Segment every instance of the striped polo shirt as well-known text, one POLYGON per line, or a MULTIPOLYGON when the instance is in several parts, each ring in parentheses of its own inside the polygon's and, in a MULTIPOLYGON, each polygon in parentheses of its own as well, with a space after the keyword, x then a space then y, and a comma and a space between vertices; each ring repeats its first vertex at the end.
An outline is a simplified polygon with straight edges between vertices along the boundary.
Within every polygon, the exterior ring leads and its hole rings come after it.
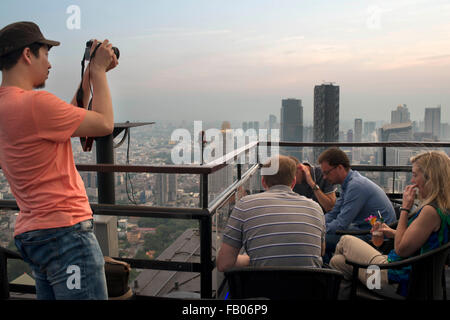
POLYGON ((237 203, 230 216, 223 237, 223 242, 238 249, 244 247, 251 260, 251 264, 255 266, 299 266, 322 267, 321 244, 325 237, 325 218, 320 205, 313 201, 292 191, 290 187, 283 185, 275 185, 265 192, 244 197, 237 203))

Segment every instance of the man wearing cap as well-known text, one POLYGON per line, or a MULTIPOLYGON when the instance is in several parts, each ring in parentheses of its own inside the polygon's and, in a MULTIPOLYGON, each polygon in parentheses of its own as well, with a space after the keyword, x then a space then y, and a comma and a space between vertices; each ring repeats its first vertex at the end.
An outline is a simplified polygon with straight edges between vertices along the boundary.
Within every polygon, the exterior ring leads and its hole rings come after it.
POLYGON ((296 181, 293 191, 317 202, 322 208, 325 213, 333 209, 336 201, 336 186, 329 183, 327 180, 323 179, 321 168, 312 166, 307 162, 300 163, 300 162, 295 156, 288 156, 295 161, 297 166, 296 181))
MULTIPOLYGON (((92 213, 83 183, 74 163, 70 138, 80 136, 105 136, 112 132, 114 123, 111 97, 105 72, 119 64, 107 39, 103 41, 85 74, 82 84, 85 93, 89 93, 92 84, 93 92, 92 111, 76 107, 75 98, 70 105, 49 92, 33 90, 45 87, 51 66, 48 60, 49 49, 61 43, 44 38, 38 26, 31 22, 17 22, 0 29, 0 68, 2 75, 0 90, 0 166, 9 183, 20 210, 14 233, 16 245, 24 259, 32 268, 36 283, 37 299, 108 299, 104 269, 104 259, 93 231, 92 213)), ((90 96, 85 94, 84 101, 86 106, 90 96)))

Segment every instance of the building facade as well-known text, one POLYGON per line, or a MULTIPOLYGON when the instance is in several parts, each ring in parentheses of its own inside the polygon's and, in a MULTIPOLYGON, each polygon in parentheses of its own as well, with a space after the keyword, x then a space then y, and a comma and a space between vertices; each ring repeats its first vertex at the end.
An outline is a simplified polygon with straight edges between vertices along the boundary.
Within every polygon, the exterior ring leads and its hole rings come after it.
MULTIPOLYGON (((315 86, 314 91, 314 142, 335 142, 339 141, 339 103, 340 87, 332 84, 324 84, 315 86)), ((314 154, 316 159, 325 148, 315 148, 314 154)))

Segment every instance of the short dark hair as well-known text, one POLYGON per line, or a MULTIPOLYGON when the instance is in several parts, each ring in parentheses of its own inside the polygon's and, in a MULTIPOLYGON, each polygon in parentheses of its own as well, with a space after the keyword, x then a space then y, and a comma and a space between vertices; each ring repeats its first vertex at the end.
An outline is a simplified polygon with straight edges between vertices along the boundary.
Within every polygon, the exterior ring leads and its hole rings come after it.
POLYGON ((286 156, 279 155, 276 159, 275 156, 262 166, 264 168, 270 168, 273 160, 278 160, 278 170, 276 174, 270 175, 263 175, 264 180, 268 187, 271 187, 275 185, 284 185, 291 186, 295 178, 297 169, 295 161, 286 156))
POLYGON ((30 48, 30 50, 35 57, 39 58, 39 51, 41 47, 46 46, 48 45, 41 43, 34 42, 33 44, 25 46, 19 49, 13 51, 5 55, 0 57, 0 69, 1 71, 8 70, 14 67, 17 63, 25 48, 30 48))
POLYGON ((348 157, 345 152, 338 148, 334 147, 332 147, 322 152, 318 159, 319 165, 323 162, 327 162, 330 166, 335 166, 342 165, 347 171, 350 167, 350 162, 348 157))

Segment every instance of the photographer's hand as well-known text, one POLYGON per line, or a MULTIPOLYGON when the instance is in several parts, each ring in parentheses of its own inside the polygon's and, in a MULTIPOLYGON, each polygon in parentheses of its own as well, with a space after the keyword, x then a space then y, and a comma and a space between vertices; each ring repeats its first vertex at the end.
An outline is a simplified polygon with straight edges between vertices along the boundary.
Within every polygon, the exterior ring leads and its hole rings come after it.
MULTIPOLYGON (((118 65, 118 60, 113 51, 112 46, 106 38, 98 48, 95 53, 95 55, 92 59, 90 63, 90 68, 98 68, 101 70, 106 72, 114 68, 118 65)), ((91 50, 91 57, 97 47, 98 43, 97 40, 94 40, 91 50)))

